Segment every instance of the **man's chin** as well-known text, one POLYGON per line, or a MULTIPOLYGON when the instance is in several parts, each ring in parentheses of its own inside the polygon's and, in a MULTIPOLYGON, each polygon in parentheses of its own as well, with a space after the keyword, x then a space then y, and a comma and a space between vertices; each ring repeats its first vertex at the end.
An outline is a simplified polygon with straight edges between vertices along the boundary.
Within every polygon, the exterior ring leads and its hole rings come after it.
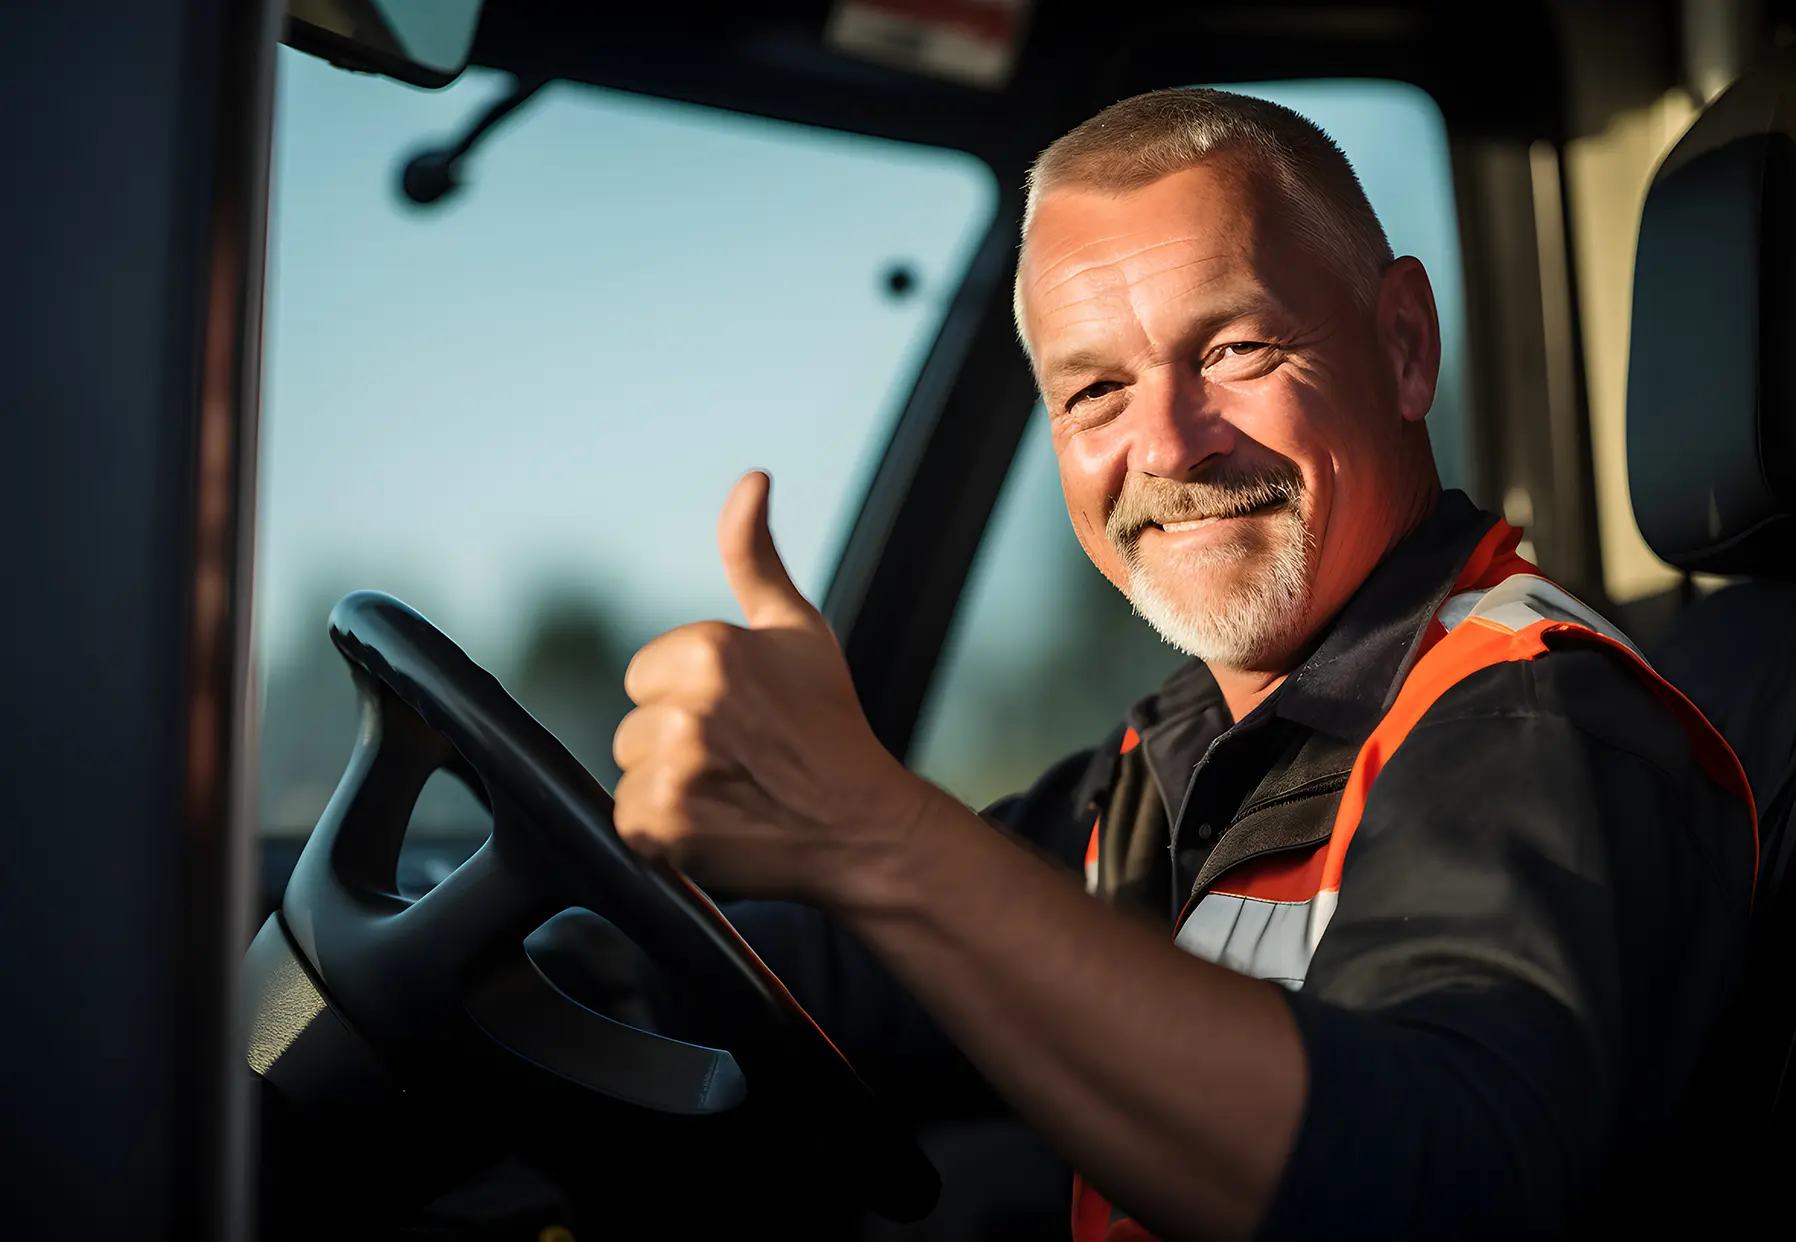
POLYGON ((1164 580, 1158 574, 1138 572, 1131 578, 1130 598, 1135 610, 1173 647, 1208 664, 1241 669, 1274 667, 1285 652, 1300 645, 1306 603, 1302 593, 1292 593, 1289 584, 1272 583, 1231 566, 1228 570, 1211 571, 1201 585, 1182 575, 1173 580, 1183 589, 1173 592, 1161 590, 1158 583, 1164 580))
POLYGON ((1192 616, 1223 615, 1262 589, 1270 567, 1263 551, 1244 540, 1178 548, 1162 542, 1159 546, 1138 546, 1131 577, 1177 612, 1192 616))

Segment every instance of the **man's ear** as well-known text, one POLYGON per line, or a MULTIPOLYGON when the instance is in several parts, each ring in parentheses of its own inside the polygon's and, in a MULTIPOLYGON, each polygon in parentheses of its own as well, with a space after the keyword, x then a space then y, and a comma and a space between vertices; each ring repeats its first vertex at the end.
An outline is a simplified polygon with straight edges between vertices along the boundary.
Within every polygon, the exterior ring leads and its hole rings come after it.
POLYGON ((1406 255, 1394 261, 1382 277, 1377 317, 1380 342, 1392 369, 1399 410, 1406 421, 1421 421, 1433 404, 1440 366, 1441 344, 1438 318, 1432 287, 1420 260, 1406 255))

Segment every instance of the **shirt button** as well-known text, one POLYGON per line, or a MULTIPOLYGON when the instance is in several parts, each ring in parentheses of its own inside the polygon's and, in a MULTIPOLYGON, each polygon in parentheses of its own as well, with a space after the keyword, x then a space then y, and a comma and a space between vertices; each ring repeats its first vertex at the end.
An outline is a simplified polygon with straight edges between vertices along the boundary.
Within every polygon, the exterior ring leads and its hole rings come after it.
POLYGON ((1200 841, 1208 842, 1214 837, 1215 833, 1213 826, 1207 822, 1203 822, 1198 825, 1197 830, 1197 835, 1200 841))

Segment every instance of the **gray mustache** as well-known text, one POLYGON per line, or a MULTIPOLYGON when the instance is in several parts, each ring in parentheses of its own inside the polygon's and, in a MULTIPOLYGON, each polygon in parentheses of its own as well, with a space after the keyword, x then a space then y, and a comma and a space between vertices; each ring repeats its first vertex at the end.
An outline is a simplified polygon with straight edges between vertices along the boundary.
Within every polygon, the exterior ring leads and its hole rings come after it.
POLYGON ((1131 476, 1126 482, 1106 522, 1106 535, 1115 546, 1126 547, 1144 527, 1205 519, 1236 517, 1267 506, 1296 503, 1302 492, 1301 477, 1294 471, 1264 470, 1246 474, 1187 482, 1131 476))

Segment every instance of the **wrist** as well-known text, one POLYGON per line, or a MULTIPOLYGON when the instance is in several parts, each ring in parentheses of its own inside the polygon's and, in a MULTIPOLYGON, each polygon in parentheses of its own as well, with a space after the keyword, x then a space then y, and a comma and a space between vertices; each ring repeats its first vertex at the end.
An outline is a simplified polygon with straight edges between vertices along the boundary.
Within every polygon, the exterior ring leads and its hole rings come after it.
POLYGON ((893 762, 896 771, 854 815, 853 822, 841 825, 833 835, 854 847, 836 852, 835 864, 822 877, 817 902, 847 919, 895 914, 914 908, 932 884, 928 874, 939 861, 941 841, 959 819, 978 821, 975 814, 951 795, 893 762))

